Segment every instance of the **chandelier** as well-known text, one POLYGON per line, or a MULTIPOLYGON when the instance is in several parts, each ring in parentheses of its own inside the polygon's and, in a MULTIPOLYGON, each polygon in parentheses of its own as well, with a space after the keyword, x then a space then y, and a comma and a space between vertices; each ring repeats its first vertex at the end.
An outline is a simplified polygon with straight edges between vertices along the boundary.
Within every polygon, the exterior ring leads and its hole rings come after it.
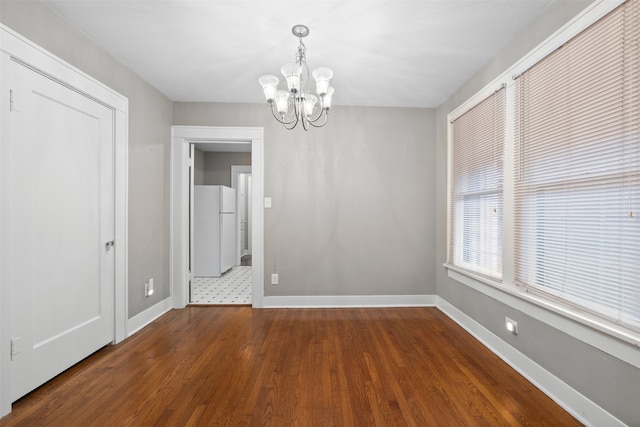
POLYGON ((287 90, 278 90, 279 77, 271 75, 266 75, 259 78, 259 83, 263 89, 266 100, 270 106, 274 118, 290 131, 300 122, 306 131, 311 127, 323 127, 327 122, 334 88, 330 86, 333 75, 331 68, 323 67, 316 68, 311 74, 306 61, 306 47, 301 40, 309 34, 308 26, 302 25, 296 25, 292 28, 292 32, 299 40, 299 44, 295 58, 295 62, 286 64, 281 69, 287 85, 287 90), (305 85, 309 79, 310 73, 315 81, 317 96, 305 91, 305 85))

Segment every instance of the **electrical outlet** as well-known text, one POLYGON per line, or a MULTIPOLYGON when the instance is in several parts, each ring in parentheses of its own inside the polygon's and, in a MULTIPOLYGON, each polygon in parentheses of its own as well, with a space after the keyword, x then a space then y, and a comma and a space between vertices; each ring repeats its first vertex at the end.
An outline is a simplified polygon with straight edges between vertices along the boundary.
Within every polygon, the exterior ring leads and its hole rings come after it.
POLYGON ((507 317, 505 317, 505 325, 506 329, 515 335, 519 334, 518 333, 518 326, 517 322, 507 317))
POLYGON ((279 283, 279 275, 277 273, 273 273, 272 275, 271 273, 271 284, 274 285, 278 285, 279 283))

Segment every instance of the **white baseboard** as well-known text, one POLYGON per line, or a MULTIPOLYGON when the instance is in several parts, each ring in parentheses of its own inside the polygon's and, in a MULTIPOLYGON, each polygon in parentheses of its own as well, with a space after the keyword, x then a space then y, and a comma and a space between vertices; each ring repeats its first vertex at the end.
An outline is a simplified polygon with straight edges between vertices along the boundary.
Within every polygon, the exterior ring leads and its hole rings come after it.
POLYGON ((164 314, 172 309, 172 297, 163 300, 131 318, 127 320, 127 337, 130 337, 145 327, 164 314))
POLYGON ((436 306, 436 295, 335 295, 333 296, 263 296, 263 308, 355 308, 378 307, 413 307, 436 306))
POLYGON ((504 341, 470 317, 440 297, 436 297, 436 307, 471 334, 490 350, 522 375, 578 420, 588 426, 608 426, 613 427, 617 426, 624 427, 625 424, 552 374, 504 341))

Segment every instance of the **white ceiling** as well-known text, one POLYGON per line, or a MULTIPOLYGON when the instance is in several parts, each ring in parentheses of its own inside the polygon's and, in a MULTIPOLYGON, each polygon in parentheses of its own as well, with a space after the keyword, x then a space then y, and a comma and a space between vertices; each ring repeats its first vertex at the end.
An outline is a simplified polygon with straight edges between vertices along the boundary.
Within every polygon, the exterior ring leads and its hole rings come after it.
POLYGON ((247 1, 243 0, 42 0, 49 6, 94 40, 113 56, 174 101, 227 102, 265 102, 257 80, 263 74, 278 74, 282 64, 293 61, 298 42, 291 32, 292 25, 305 23, 310 29, 310 35, 304 39, 309 67, 328 66, 334 69, 334 105, 413 107, 436 107, 445 100, 554 0, 414 0, 410 1, 348 0, 247 1))

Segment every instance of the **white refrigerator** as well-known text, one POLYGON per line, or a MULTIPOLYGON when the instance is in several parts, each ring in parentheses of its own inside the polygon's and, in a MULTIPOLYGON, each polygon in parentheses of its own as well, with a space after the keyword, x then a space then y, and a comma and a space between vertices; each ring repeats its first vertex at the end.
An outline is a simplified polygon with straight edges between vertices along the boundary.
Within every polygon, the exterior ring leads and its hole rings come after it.
POLYGON ((194 190, 194 213, 193 236, 194 241, 193 268, 193 276, 198 277, 218 277, 235 265, 237 257, 236 250, 236 190, 225 186, 211 185, 195 185, 194 190))

